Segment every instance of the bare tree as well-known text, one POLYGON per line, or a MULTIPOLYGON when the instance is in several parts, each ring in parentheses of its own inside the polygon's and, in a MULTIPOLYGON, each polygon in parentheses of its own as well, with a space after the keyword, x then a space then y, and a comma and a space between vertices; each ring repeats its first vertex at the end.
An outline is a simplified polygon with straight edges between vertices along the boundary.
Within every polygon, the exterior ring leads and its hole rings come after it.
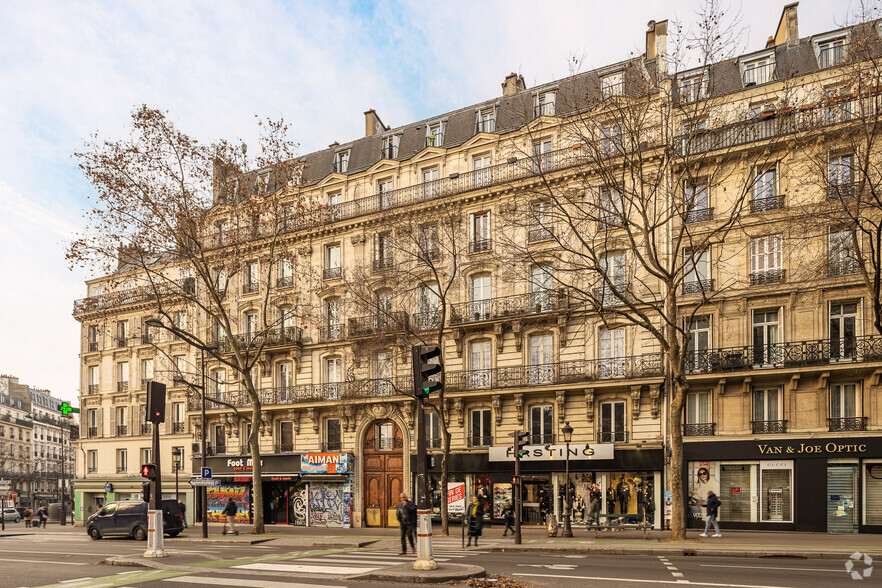
MULTIPOLYGON (((89 228, 69 246, 67 256, 71 265, 82 265, 107 276, 108 293, 85 300, 80 311, 111 316, 120 303, 147 301, 155 314, 181 338, 206 350, 209 365, 230 369, 241 392, 229 392, 219 405, 250 407, 250 432, 247 441, 253 465, 254 533, 264 533, 259 436, 264 427, 263 402, 254 368, 272 351, 301 344, 292 320, 300 311, 296 300, 298 255, 292 250, 290 232, 314 221, 315 212, 298 189, 303 168, 283 121, 261 121, 260 153, 249 161, 245 147, 225 141, 202 143, 177 129, 163 112, 144 106, 133 111, 130 135, 117 140, 101 140, 95 135, 76 156, 95 191, 95 207, 85 213, 89 228), (241 291, 232 291, 228 284, 237 284, 241 291)), ((157 342, 160 335, 145 328, 142 336, 157 342)), ((204 435, 207 423, 200 423, 204 435)))

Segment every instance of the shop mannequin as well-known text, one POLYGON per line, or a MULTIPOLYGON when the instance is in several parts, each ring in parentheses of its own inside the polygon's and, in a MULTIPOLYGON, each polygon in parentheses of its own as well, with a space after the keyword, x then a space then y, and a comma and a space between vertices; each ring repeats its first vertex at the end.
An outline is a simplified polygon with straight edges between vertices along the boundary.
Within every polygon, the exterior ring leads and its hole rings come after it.
POLYGON ((628 505, 630 500, 631 490, 630 485, 625 480, 624 474, 623 473, 616 488, 616 496, 619 503, 620 514, 627 514, 628 505))
POLYGON ((607 512, 609 514, 613 514, 615 511, 615 494, 612 485, 610 485, 607 490, 606 494, 607 512))

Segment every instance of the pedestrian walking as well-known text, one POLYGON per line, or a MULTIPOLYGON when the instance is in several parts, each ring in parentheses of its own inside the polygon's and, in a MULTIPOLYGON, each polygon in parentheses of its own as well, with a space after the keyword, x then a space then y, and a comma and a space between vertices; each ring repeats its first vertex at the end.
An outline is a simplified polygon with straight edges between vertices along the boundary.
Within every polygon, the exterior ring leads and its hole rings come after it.
POLYGON ((701 537, 707 537, 711 525, 712 523, 716 531, 713 537, 721 537, 719 526, 717 521, 718 509, 721 504, 721 502, 712 490, 707 491, 706 511, 707 515, 706 525, 704 533, 700 534, 701 537))
POLYGON ((503 537, 506 537, 509 529, 514 535, 515 531, 513 527, 514 521, 514 512, 510 502, 510 500, 506 500, 501 513, 505 523, 505 527, 503 537))
POLYGON ((601 499, 602 495, 600 489, 595 482, 589 492, 589 502, 588 507, 589 523, 599 527, 599 516, 601 509, 601 499))
POLYGON ((47 523, 48 515, 48 509, 45 505, 37 511, 38 522, 37 526, 45 528, 47 523))
POLYGON ((31 528, 32 524, 33 512, 30 508, 26 508, 23 514, 24 519, 26 528, 31 528))
POLYGON ((183 528, 185 529, 188 527, 186 519, 186 506, 184 501, 179 500, 178 505, 179 503, 179 510, 181 518, 183 528))
POLYGON ((417 510, 415 504, 408 497, 407 493, 401 493, 399 502, 396 509, 396 517, 399 523, 401 546, 401 551, 398 555, 405 555, 407 552, 407 541, 409 540, 412 552, 415 553, 415 531, 417 523, 417 510))
POLYGON ((226 516, 223 535, 230 534, 238 535, 239 533, 235 528, 235 518, 238 511, 238 506, 231 496, 228 501, 222 513, 226 516))
POLYGON ((475 546, 478 547, 478 537, 481 537, 482 532, 484 509, 483 504, 479 502, 477 495, 472 496, 472 502, 467 508, 468 534, 468 540, 467 547, 471 546, 472 538, 474 538, 475 546))

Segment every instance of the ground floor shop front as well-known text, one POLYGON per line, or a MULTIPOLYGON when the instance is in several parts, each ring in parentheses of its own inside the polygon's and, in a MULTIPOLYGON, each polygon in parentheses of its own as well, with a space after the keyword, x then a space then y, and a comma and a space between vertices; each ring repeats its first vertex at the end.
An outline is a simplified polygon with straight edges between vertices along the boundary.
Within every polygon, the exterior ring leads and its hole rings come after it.
POLYGON ((706 515, 704 507, 708 490, 712 491, 720 497, 719 521, 724 528, 808 531, 837 533, 882 532, 882 437, 853 436, 849 437, 734 441, 686 442, 685 447, 685 466, 683 474, 686 481, 689 524, 693 527, 703 527, 706 515))
MULTIPOLYGON (((662 528, 663 455, 660 449, 616 450, 611 443, 608 447, 592 446, 595 455, 585 455, 584 445, 570 447, 569 478, 566 474, 565 446, 542 446, 528 447, 529 455, 521 461, 521 521, 528 525, 546 525, 550 517, 561 523, 566 507, 566 488, 569 483, 572 522, 586 525, 590 517, 590 493, 599 493, 600 513, 630 516, 609 519, 623 522, 644 523, 656 528, 662 528)), ((484 505, 485 519, 500 522, 506 501, 513 501, 514 487, 514 458, 505 454, 507 448, 494 448, 482 453, 452 453, 449 458, 448 490, 446 498, 441 491, 440 458, 436 458, 426 473, 434 514, 440 517, 442 499, 447 499, 449 516, 458 518, 473 495, 484 505)), ((415 457, 410 471, 415 471, 415 457)), ((416 489, 416 476, 412 487, 416 489)))

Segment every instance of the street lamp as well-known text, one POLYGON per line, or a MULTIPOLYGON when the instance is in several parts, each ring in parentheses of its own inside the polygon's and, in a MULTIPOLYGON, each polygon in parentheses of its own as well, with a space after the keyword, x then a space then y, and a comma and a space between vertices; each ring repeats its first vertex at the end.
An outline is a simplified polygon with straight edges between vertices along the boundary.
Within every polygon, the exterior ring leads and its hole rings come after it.
POLYGON ((565 422, 562 432, 566 448, 566 460, 565 489, 565 499, 564 524, 563 537, 573 537, 571 525, 571 502, 569 476, 569 449, 574 429, 570 426, 568 422, 565 422))
MULTIPOLYGON (((190 383, 187 385, 200 389, 201 403, 201 467, 206 468, 206 409, 205 396, 206 392, 205 371, 205 356, 206 346, 198 343, 175 327, 165 325, 159 318, 149 318, 144 321, 145 325, 163 329, 176 335, 194 347, 198 348, 201 353, 201 386, 190 383)), ((203 539, 208 537, 207 498, 207 487, 200 487, 202 532, 203 539)), ((177 491, 177 470, 176 472, 176 493, 177 491)))
POLYGON ((175 475, 175 501, 179 500, 178 475, 181 465, 182 452, 180 448, 175 448, 172 452, 173 463, 174 467, 175 475))

